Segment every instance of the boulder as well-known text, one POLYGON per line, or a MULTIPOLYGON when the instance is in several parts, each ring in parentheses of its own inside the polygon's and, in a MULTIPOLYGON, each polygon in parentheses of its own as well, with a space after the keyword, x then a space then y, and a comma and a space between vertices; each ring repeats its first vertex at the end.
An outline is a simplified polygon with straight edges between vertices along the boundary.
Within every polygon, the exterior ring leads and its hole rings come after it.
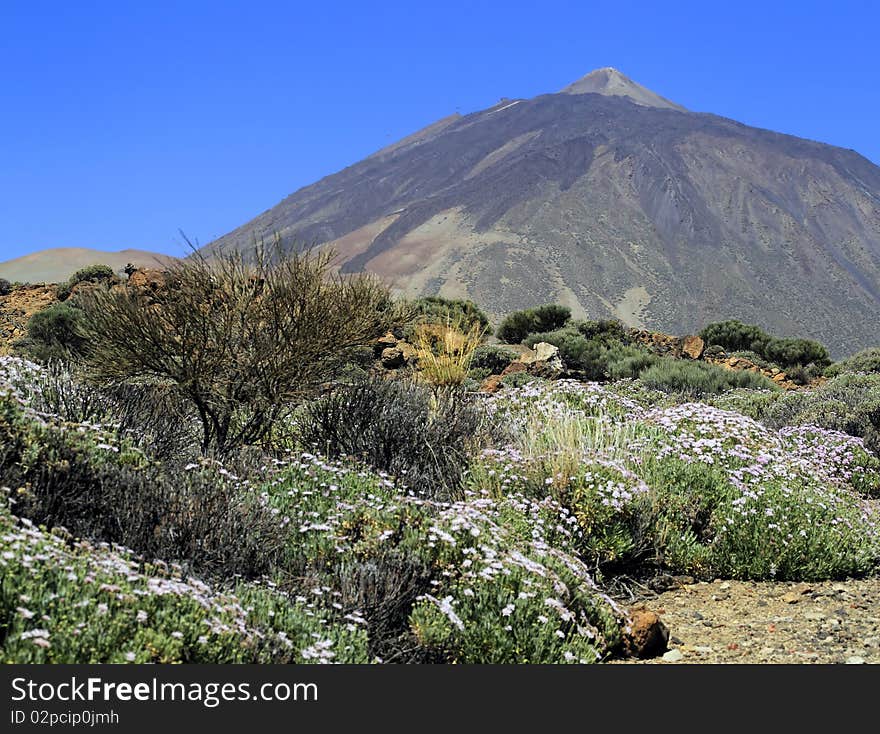
POLYGON ((545 361, 558 354, 559 348, 545 342, 535 344, 534 348, 523 354, 518 360, 526 365, 541 361, 545 361))
POLYGON ((648 609, 636 609, 630 615, 631 621, 630 628, 624 637, 627 654, 642 659, 652 658, 662 655, 666 652, 669 639, 669 630, 658 614, 648 609))
POLYGON ((127 267, 128 279, 128 285, 133 287, 140 288, 155 292, 165 286, 166 282, 166 274, 161 270, 149 268, 141 268, 130 270, 127 267))
POLYGON ((670 355, 678 357, 681 353, 682 339, 678 337, 660 332, 654 332, 644 329, 631 329, 627 331, 629 339, 644 346, 652 352, 661 355, 670 355))
POLYGON ((691 335, 683 337, 682 348, 682 354, 694 360, 699 360, 702 356, 705 349, 705 344, 703 339, 698 336, 691 335))
POLYGON ((398 349, 402 352, 405 362, 409 364, 419 361, 419 350, 414 346, 408 342, 402 340, 397 342, 396 347, 398 349))
POLYGON ((403 350, 395 346, 384 348, 381 353, 380 358, 383 367, 387 369, 394 369, 403 366, 405 359, 403 350))
POLYGON ((374 345, 374 353, 378 355, 382 353, 386 349, 396 347, 398 340, 393 333, 389 332, 377 340, 374 345))
POLYGON ((502 375, 490 375, 481 382, 480 391, 482 392, 491 394, 497 392, 502 386, 502 375))
POLYGON ((538 355, 538 360, 532 365, 532 372, 538 376, 550 379, 554 379, 558 377, 563 373, 565 368, 559 353, 558 347, 543 342, 536 345, 535 349, 538 355))
POLYGON ((511 374, 528 371, 528 366, 524 363, 520 361, 516 361, 511 363, 505 368, 501 374, 502 377, 511 374))
POLYGON ((525 365, 530 373, 549 379, 553 379, 559 376, 564 370, 564 366, 560 357, 558 347, 546 342, 538 342, 530 354, 525 354, 519 358, 519 362, 525 365))

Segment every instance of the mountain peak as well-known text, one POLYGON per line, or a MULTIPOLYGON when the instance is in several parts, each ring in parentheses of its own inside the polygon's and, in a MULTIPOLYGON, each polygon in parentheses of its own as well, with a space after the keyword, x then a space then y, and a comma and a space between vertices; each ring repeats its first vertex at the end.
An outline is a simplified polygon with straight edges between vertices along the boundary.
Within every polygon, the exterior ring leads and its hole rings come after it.
POLYGON ((561 90, 561 93, 574 95, 591 93, 609 96, 623 96, 635 103, 644 106, 674 109, 682 112, 686 109, 657 94, 637 83, 613 67, 604 67, 593 71, 561 90))

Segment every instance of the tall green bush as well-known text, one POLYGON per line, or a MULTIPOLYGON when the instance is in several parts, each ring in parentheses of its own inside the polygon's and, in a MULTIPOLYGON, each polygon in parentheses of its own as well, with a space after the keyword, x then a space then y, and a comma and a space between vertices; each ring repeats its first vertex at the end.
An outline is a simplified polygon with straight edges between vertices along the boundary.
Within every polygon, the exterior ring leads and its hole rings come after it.
POLYGON ((813 364, 823 366, 831 363, 827 349, 817 341, 800 338, 780 338, 772 336, 756 325, 743 323, 737 320, 728 320, 709 324, 701 331, 700 335, 708 345, 718 345, 729 351, 750 351, 769 361, 784 367, 813 364))
POLYGON ((514 344, 523 342, 528 335, 533 333, 554 331, 564 326, 571 318, 571 308, 556 304, 547 304, 541 306, 511 313, 502 322, 496 331, 498 338, 504 342, 514 344))
POLYGON ((584 379, 598 381, 609 379, 635 378, 643 370, 655 362, 657 358, 639 347, 624 344, 616 338, 617 331, 613 329, 606 331, 584 329, 578 324, 569 324, 563 328, 548 332, 529 334, 524 343, 531 347, 540 342, 547 342, 559 348, 559 353, 565 367, 584 379), (584 336, 584 331, 592 336, 584 336))

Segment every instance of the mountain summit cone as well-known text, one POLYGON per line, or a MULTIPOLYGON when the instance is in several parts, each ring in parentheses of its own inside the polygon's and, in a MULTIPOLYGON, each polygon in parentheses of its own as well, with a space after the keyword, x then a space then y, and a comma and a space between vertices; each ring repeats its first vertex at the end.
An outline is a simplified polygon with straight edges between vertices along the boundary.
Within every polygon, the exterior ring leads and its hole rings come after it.
POLYGON ((659 95, 639 84, 612 67, 604 67, 593 71, 562 89, 560 93, 576 95, 591 93, 609 96, 619 96, 628 98, 635 103, 643 106, 674 109, 684 112, 685 108, 659 95))

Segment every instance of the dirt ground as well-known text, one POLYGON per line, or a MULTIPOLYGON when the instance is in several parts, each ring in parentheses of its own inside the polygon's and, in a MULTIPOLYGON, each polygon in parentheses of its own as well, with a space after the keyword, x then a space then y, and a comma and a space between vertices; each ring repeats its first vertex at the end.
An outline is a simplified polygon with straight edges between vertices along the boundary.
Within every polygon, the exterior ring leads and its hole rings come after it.
POLYGON ((751 663, 797 664, 810 663, 836 664, 880 663, 880 577, 831 582, 803 583, 734 581, 695 582, 685 577, 672 587, 635 604, 631 608, 645 607, 659 614, 669 630, 668 653, 655 659, 617 661, 624 664, 751 663))

